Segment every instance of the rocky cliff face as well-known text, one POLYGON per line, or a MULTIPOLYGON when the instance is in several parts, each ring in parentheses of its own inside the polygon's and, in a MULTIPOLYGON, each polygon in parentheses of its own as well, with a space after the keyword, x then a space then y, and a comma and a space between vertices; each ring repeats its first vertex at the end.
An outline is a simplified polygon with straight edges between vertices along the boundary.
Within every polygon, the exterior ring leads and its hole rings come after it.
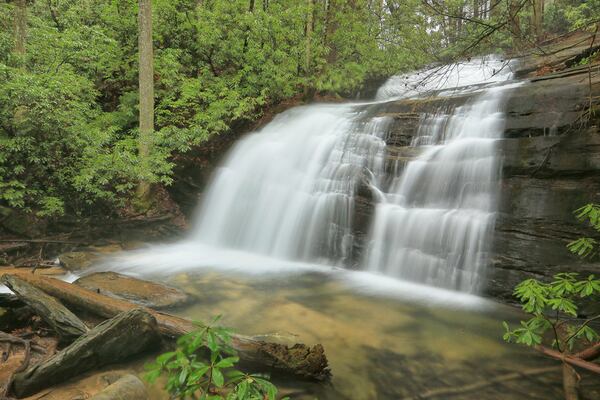
MULTIPOLYGON (((559 271, 600 274, 600 264, 585 262, 574 257, 566 248, 567 243, 586 233, 586 227, 576 221, 572 211, 587 203, 597 201, 600 195, 600 133, 598 127, 600 111, 596 109, 600 92, 600 65, 572 66, 591 52, 589 35, 580 34, 546 48, 551 56, 531 56, 524 59, 515 74, 523 79, 523 84, 511 90, 506 106, 506 123, 504 139, 498 144, 503 160, 501 188, 492 253, 485 294, 511 302, 513 287, 527 277, 548 278, 559 271)), ((385 105, 379 113, 395 118, 387 139, 389 169, 393 168, 418 154, 418 148, 407 147, 416 130, 421 113, 464 103, 467 98, 457 97, 446 99, 434 98, 422 101, 399 101, 385 105)))

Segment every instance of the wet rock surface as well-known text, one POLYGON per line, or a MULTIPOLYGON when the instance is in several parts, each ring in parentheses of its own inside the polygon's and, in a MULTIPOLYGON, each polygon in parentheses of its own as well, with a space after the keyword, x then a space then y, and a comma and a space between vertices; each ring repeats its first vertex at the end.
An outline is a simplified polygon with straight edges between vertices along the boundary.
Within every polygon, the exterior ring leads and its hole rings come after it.
POLYGON ((103 246, 83 248, 60 254, 58 258, 59 263, 66 269, 71 272, 81 273, 94 265, 104 257, 110 254, 123 250, 123 246, 116 244, 103 246))
MULTIPOLYGON (((505 105, 505 137, 497 142, 502 161, 502 180, 493 247, 486 282, 486 294, 510 302, 515 284, 529 277, 548 278, 559 272, 600 273, 600 264, 579 260, 567 251, 566 244, 583 235, 592 233, 575 219, 573 211, 583 205, 597 200, 600 193, 600 142, 598 100, 600 92, 600 76, 594 67, 574 65, 580 55, 588 51, 590 34, 581 34, 560 45, 572 46, 547 57, 533 56, 524 57, 516 72, 517 76, 531 78, 512 88, 505 105), (545 75, 537 76, 544 67, 545 75)), ((380 115, 394 118, 387 139, 386 171, 391 175, 400 171, 406 163, 419 155, 423 149, 409 146, 418 129, 419 116, 457 106, 469 101, 468 95, 449 98, 434 97, 421 100, 400 100, 380 106, 380 115)))
POLYGON ((91 400, 120 400, 124 399, 131 400, 148 400, 148 393, 142 381, 136 376, 131 374, 127 374, 122 377, 92 397, 91 400))
POLYGON ((191 296, 180 290, 160 283, 143 280, 112 272, 98 272, 83 277, 74 282, 76 284, 87 289, 112 297, 127 300, 137 304, 152 308, 159 309, 172 308, 186 304, 191 300, 191 296))

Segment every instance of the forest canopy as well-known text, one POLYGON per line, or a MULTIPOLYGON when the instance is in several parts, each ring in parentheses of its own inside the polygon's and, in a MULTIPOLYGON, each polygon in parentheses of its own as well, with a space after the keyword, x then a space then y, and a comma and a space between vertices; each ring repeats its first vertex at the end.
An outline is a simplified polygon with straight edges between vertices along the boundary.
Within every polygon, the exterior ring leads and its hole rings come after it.
POLYGON ((0 2, 0 208, 19 209, 41 217, 115 212, 133 198, 139 182, 167 185, 172 182, 173 154, 184 152, 215 135, 227 134, 241 123, 258 119, 269 107, 291 98, 307 100, 315 96, 351 97, 367 82, 427 65, 494 52, 522 52, 548 37, 592 25, 600 15, 600 1, 542 0, 178 0, 15 0, 0 2), (140 150, 139 9, 141 2, 151 5, 152 92, 151 147, 147 153, 140 150))

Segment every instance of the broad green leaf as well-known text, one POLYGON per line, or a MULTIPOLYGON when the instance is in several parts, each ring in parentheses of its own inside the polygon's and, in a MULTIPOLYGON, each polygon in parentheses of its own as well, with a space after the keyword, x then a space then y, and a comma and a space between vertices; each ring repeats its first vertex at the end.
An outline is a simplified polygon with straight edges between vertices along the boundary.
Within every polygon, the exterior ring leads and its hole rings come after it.
POLYGON ((214 382, 217 387, 222 387, 224 384, 224 377, 221 371, 217 368, 213 368, 212 371, 212 378, 214 382))

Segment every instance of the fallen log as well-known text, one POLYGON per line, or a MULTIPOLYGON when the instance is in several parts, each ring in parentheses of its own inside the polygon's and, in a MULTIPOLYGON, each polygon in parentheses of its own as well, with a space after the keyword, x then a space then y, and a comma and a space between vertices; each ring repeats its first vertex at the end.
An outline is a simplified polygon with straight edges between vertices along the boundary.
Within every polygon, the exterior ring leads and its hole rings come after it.
MULTIPOLYGON (((319 344, 310 347, 303 344, 296 344, 290 347, 282 344, 267 342, 241 335, 234 335, 232 339, 233 347, 242 361, 265 366, 271 369, 293 374, 305 378, 320 380, 327 379, 330 375, 327 359, 323 347, 319 344)), ((29 274, 18 274, 19 277, 48 294, 78 308, 105 318, 111 318, 119 313, 140 307, 123 300, 111 298, 65 282, 52 278, 29 274)), ((171 315, 144 308, 156 318, 160 333, 168 337, 174 338, 190 332, 197 329, 191 321, 171 315)))
POLYGON ((41 290, 23 280, 16 276, 10 275, 3 275, 0 281, 13 291, 21 301, 31 307, 39 317, 41 317, 57 334, 62 343, 69 343, 88 331, 87 327, 81 320, 54 298, 48 295, 41 290))
POLYGON ((140 309, 132 309, 100 324, 79 338, 70 345, 51 357, 22 372, 15 374, 13 378, 12 390, 19 397, 28 396, 45 388, 64 381, 87 371, 126 359, 130 356, 140 353, 157 343, 159 339, 156 321, 154 317, 144 310, 140 309))
POLYGON ((2 307, 15 308, 24 306, 23 302, 22 302, 12 293, 0 293, 0 307, 2 307))

